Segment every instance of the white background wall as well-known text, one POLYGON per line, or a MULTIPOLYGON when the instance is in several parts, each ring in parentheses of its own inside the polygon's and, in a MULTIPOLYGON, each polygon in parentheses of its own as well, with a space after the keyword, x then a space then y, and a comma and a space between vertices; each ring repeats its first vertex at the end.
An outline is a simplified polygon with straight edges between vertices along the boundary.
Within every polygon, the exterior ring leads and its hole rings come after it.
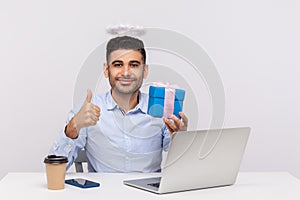
MULTIPOLYGON (((241 168, 244 171, 288 171, 300 179, 300 125, 300 84, 299 75, 300 29, 299 25, 300 13, 300 6, 297 0, 255 0, 243 1, 239 0, 175 1, 162 1, 158 0, 144 1, 137 0, 125 1, 49 1, 28 0, 26 1, 0 1, 0 89, 1 93, 0 116, 1 131, 0 148, 0 179, 8 172, 27 172, 44 171, 43 159, 63 125, 68 112, 73 104, 73 92, 76 78, 83 63, 90 53, 108 37, 104 30, 110 24, 126 23, 148 27, 160 27, 177 31, 189 37, 202 46, 214 61, 224 84, 226 97, 226 127, 243 126, 252 126, 252 131, 241 168)), ((98 71, 101 73, 102 65, 98 71)))

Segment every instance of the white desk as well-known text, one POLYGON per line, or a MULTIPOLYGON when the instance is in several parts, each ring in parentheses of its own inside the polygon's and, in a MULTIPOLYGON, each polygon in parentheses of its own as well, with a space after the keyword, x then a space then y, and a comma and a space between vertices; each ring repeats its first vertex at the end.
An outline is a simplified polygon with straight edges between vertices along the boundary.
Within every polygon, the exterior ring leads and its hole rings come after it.
POLYGON ((123 180, 127 179, 154 176, 158 174, 117 174, 99 173, 67 174, 65 178, 84 178, 100 182, 101 186, 97 188, 82 189, 66 184, 64 190, 56 191, 52 191, 47 189, 45 173, 8 173, 0 182, 0 200, 29 199, 41 199, 45 200, 49 199, 56 200, 72 200, 97 199, 101 200, 108 199, 128 199, 132 200, 161 199, 186 199, 191 200, 195 199, 200 200, 233 200, 237 199, 242 200, 289 200, 293 199, 300 200, 300 181, 288 173, 284 172, 251 173, 239 173, 236 185, 223 187, 207 189, 176 193, 159 195, 123 185, 123 180))

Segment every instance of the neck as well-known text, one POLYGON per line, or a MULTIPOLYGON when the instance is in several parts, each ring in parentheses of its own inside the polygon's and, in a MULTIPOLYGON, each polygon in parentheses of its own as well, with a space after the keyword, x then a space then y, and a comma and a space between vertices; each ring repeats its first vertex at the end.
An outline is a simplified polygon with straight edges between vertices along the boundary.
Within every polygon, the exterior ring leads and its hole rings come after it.
POLYGON ((121 108, 127 113, 127 112, 135 107, 138 103, 139 95, 139 91, 137 91, 132 94, 126 94, 120 93, 112 89, 111 92, 112 96, 114 100, 118 105, 121 108))

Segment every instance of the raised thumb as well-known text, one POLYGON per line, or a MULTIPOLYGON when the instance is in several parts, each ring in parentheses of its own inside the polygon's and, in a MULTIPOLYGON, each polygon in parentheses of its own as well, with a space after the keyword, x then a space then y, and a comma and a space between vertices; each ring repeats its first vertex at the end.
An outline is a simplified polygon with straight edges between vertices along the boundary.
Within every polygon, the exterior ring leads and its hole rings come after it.
POLYGON ((90 89, 88 89, 87 93, 86 102, 91 103, 92 95, 92 93, 90 89))

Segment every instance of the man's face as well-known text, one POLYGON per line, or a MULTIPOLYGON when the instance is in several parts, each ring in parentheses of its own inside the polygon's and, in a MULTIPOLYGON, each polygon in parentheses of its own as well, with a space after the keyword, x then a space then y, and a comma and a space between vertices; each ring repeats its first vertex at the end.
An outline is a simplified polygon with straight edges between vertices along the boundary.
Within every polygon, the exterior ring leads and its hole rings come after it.
POLYGON ((146 78, 148 71, 148 66, 142 62, 144 62, 142 56, 140 52, 136 50, 121 49, 114 51, 110 54, 109 59, 109 63, 104 65, 104 73, 106 78, 108 78, 113 91, 114 92, 122 94, 132 94, 139 90, 143 82, 143 78, 146 78))

